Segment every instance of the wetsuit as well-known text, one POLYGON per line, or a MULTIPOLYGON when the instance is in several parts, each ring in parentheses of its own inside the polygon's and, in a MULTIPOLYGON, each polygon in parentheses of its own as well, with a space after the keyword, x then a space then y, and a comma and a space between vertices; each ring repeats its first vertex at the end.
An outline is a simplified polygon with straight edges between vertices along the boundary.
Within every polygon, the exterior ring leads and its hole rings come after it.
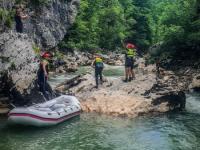
POLYGON ((16 14, 15 17, 16 27, 16 31, 20 33, 23 33, 23 25, 22 21, 21 16, 20 16, 16 14))
POLYGON ((96 59, 95 57, 95 65, 94 63, 95 67, 95 75, 96 85, 98 88, 98 79, 100 76, 100 81, 103 82, 102 74, 103 68, 104 67, 103 62, 101 58, 97 57, 96 59))
POLYGON ((45 97, 46 98, 48 98, 48 96, 46 92, 48 88, 47 80, 47 76, 46 78, 45 73, 43 67, 43 63, 46 61, 47 62, 46 69, 46 70, 48 74, 48 66, 49 62, 46 60, 43 60, 40 64, 40 66, 38 72, 38 79, 39 89, 43 94, 45 97))

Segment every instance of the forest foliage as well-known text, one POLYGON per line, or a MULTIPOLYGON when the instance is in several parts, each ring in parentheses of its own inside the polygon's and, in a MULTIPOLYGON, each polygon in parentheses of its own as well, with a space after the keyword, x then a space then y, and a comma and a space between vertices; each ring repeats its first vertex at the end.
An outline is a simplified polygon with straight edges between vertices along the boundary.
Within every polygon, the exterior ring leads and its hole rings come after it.
POLYGON ((80 10, 75 23, 68 33, 65 40, 59 44, 61 48, 82 49, 80 50, 90 51, 96 49, 103 49, 109 51, 120 50, 122 46, 122 42, 125 38, 129 38, 133 42, 142 50, 143 50, 149 46, 151 41, 150 33, 150 29, 147 20, 147 16, 148 10, 146 9, 145 2, 141 1, 136 3, 136 0, 103 0, 105 1, 99 0, 81 0, 80 10))
POLYGON ((150 0, 151 12, 148 16, 149 23, 151 29, 152 37, 152 45, 158 45, 158 48, 149 51, 153 59, 155 57, 162 59, 170 61, 177 60, 177 59, 184 60, 199 60, 200 52, 200 0, 150 0))
MULTIPOLYGON (((79 11, 74 24, 69 30, 65 38, 59 45, 60 49, 65 50, 73 50, 75 49, 85 51, 93 51, 101 49, 105 51, 121 51, 123 48, 123 41, 126 39, 135 44, 139 53, 147 54, 150 61, 153 61, 158 58, 165 60, 189 59, 194 60, 199 60, 200 52, 200 0, 81 0, 79 11)), ((4 29, 13 27, 13 23, 14 10, 8 10, 5 8, 0 8, 0 23, 1 25, 0 30, 6 30, 4 29)), ((51 0, 15 0, 16 4, 26 3, 30 3, 36 7, 43 6, 51 0)))
POLYGON ((198 59, 197 57, 200 53, 200 13, 200 0, 103 0, 81 0, 80 9, 75 23, 69 31, 64 41, 60 43, 60 48, 75 49, 89 51, 97 49, 102 49, 109 51, 121 50, 123 46, 122 42, 124 39, 128 39, 135 44, 140 52, 147 53, 150 55, 150 59, 154 60, 154 58, 167 59, 175 59, 178 57, 185 59, 185 57, 198 59))

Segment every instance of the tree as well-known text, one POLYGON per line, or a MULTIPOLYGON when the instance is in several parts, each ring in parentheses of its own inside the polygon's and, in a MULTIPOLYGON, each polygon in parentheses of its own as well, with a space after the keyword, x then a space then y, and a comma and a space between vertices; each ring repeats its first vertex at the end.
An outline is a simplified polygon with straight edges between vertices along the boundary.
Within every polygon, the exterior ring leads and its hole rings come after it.
POLYGON ((69 30, 68 34, 65 39, 60 45, 62 48, 69 49, 92 50, 100 48, 100 49, 104 49, 107 51, 111 51, 122 48, 122 42, 126 38, 130 38, 139 48, 143 49, 147 48, 150 42, 149 33, 148 21, 145 15, 146 11, 140 12, 139 9, 134 4, 134 0, 104 0, 106 1, 98 0, 82 0, 80 9, 75 23, 71 29, 69 30))

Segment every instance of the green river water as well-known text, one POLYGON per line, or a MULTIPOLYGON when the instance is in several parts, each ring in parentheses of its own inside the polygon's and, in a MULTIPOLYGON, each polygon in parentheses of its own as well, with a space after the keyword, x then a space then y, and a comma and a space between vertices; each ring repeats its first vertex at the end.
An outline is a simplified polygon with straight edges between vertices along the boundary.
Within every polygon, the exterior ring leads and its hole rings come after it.
POLYGON ((187 109, 185 112, 177 113, 171 113, 155 116, 140 117, 135 119, 121 118, 110 117, 96 114, 89 114, 83 113, 79 116, 55 126, 42 128, 31 127, 13 126, 8 125, 5 118, 0 118, 0 150, 200 150, 200 94, 187 94, 187 109))

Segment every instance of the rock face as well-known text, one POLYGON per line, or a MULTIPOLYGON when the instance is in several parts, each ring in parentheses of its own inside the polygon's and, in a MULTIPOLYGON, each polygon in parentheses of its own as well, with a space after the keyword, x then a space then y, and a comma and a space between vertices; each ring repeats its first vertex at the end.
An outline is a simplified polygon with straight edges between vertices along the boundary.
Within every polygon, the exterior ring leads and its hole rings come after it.
POLYGON ((31 92, 31 91, 34 87, 33 83, 36 79, 38 67, 38 62, 35 54, 32 47, 33 42, 30 40, 28 36, 24 34, 12 33, 4 33, 0 35, 0 55, 1 59, 0 66, 0 71, 2 72, 6 72, 8 78, 7 85, 11 93, 15 91, 16 92, 23 97, 25 95, 31 92))
MULTIPOLYGON (((1 58, 0 65, 0 73, 1 71, 5 77, 6 75, 6 80, 1 82, 7 85, 4 87, 9 91, 9 95, 14 101, 12 102, 16 105, 22 105, 40 102, 44 101, 44 97, 39 91, 38 85, 37 82, 37 73, 39 66, 39 60, 35 54, 33 48, 32 49, 33 42, 26 34, 22 34, 14 33, 10 32, 12 33, 4 33, 0 35, 0 60, 1 58)), ((52 91, 50 85, 48 91, 48 92, 52 94, 52 91)))
MULTIPOLYGON (((39 67, 37 58, 32 48, 35 43, 46 50, 55 47, 64 37, 68 29, 74 21, 79 6, 80 0, 48 0, 48 3, 44 4, 35 5, 33 1, 25 1, 24 8, 29 17, 29 18, 23 21, 24 27, 24 34, 13 33, 16 31, 6 31, 0 34, 0 72, 6 74, 8 79, 6 85, 7 90, 11 93, 12 96, 15 101, 19 101, 23 106, 23 103, 32 102, 40 102, 45 98, 38 91, 37 83, 36 79, 37 71, 39 67)), ((9 0, 0 2, 0 7, 11 10, 15 3, 14 1, 9 0)), ((51 88, 48 89, 51 91, 51 88)))
POLYGON ((30 3, 28 6, 28 15, 30 15, 29 19, 25 20, 24 23, 25 33, 28 33, 29 36, 32 37, 37 44, 42 46, 45 48, 51 48, 56 46, 64 37, 66 33, 68 28, 71 26, 75 19, 77 13, 80 0, 70 0, 66 1, 60 0, 50 0, 48 3, 41 6, 35 6, 30 3))
POLYGON ((38 68, 38 64, 35 53, 34 52, 32 46, 33 42, 29 39, 27 35, 23 34, 11 33, 4 33, 0 35, 0 57, 1 55, 0 71, 4 71, 7 70, 9 74, 9 76, 13 83, 15 83, 17 89, 21 94, 26 89, 31 86, 32 82, 36 77, 36 73, 38 68))
MULTIPOLYGON (((43 4, 35 4, 34 1, 27 1, 24 5, 25 12, 26 12, 29 17, 28 19, 23 20, 24 28, 24 33, 26 33, 33 39, 36 44, 46 49, 48 49, 56 46, 64 37, 67 32, 68 29, 73 23, 77 14, 79 5, 80 4, 80 0, 48 0, 47 3, 43 4)), ((12 0, 9 0, 5 1, 1 1, 0 3, 0 7, 6 9, 12 10, 15 4, 16 3, 12 0)), ((13 29, 15 30, 15 25, 13 25, 13 29)))

